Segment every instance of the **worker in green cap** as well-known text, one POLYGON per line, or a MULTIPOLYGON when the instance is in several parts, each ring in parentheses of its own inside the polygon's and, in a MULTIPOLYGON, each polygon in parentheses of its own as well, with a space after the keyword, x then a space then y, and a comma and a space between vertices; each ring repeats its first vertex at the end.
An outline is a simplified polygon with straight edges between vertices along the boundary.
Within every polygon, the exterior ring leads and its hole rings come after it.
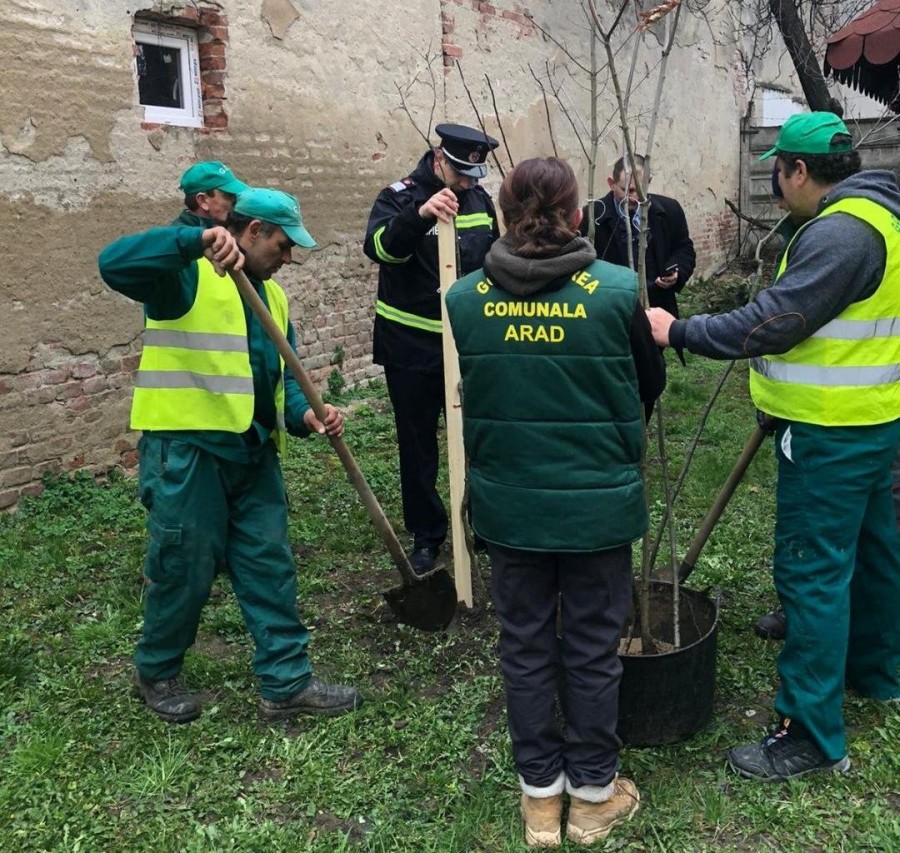
POLYGON ((238 195, 248 189, 248 185, 237 179, 230 168, 220 161, 204 161, 195 164, 186 170, 180 179, 180 188, 184 195, 184 209, 179 216, 172 224, 178 224, 198 226, 224 225, 238 195))
POLYGON ((842 709, 845 684, 869 699, 900 701, 900 541, 892 499, 892 466, 900 441, 900 189, 893 171, 862 170, 847 127, 834 113, 815 112, 792 116, 781 129, 775 146, 761 158, 775 157, 775 181, 786 208, 801 224, 783 253, 774 283, 747 305, 726 314, 677 320, 660 308, 648 311, 656 342, 721 359, 750 358, 750 392, 757 409, 775 420, 778 473, 774 563, 774 581, 786 620, 786 638, 777 666, 781 683, 774 705, 781 724, 761 741, 729 750, 729 764, 741 775, 767 781, 789 780, 819 770, 844 772, 850 767, 842 709))
POLYGON ((148 512, 149 543, 143 572, 150 581, 146 593, 143 629, 135 657, 135 689, 152 711, 167 722, 187 722, 201 715, 200 701, 179 679, 186 650, 194 643, 201 612, 218 569, 226 571, 256 646, 253 666, 261 684, 260 716, 268 721, 304 713, 334 715, 356 709, 363 701, 354 687, 328 684, 313 675, 307 652, 309 635, 298 615, 296 572, 288 539, 285 491, 279 459, 289 433, 301 437, 314 433, 341 436, 344 428, 340 411, 327 404, 325 422, 320 422, 255 315, 220 271, 242 267, 292 346, 296 346, 285 293, 271 277, 291 259, 291 247, 313 248, 317 245, 303 225, 297 199, 283 192, 250 188, 241 194, 224 227, 168 226, 121 238, 103 249, 98 262, 103 280, 113 289, 144 304, 145 328, 131 416, 131 428, 141 429, 139 495, 148 512))

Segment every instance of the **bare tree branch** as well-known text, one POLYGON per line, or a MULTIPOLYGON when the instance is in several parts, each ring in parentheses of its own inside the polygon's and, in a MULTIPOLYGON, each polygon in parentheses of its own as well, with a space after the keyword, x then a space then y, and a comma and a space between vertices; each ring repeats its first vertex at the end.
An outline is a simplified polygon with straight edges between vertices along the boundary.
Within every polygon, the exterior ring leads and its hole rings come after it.
MULTIPOLYGON (((460 77, 461 82, 474 112, 480 128, 486 138, 488 135, 481 114, 475 102, 471 92, 465 80, 461 64, 458 60, 454 62, 460 77)), ((505 173, 494 149, 490 149, 490 153, 499 172, 502 178, 505 178, 505 173)))
POLYGON ((507 140, 496 101, 494 90, 489 75, 484 74, 491 97, 494 112, 507 156, 511 167, 515 167, 515 161, 512 156, 507 140))
POLYGON ((530 63, 528 67, 533 78, 540 89, 543 101, 550 140, 554 156, 557 157, 559 156, 557 147, 553 132, 553 128, 548 100, 545 86, 535 73, 530 63))

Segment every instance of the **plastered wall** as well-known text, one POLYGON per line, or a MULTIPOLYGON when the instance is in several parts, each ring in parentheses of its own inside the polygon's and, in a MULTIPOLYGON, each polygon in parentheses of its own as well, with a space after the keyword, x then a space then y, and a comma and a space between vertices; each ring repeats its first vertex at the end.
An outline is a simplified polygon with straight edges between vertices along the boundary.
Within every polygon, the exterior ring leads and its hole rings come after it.
MULTIPOLYGON (((127 430, 133 372, 140 352, 141 307, 107 289, 96 272, 96 253, 116 236, 170 221, 179 211, 178 176, 197 159, 224 159, 245 182, 285 189, 299 196, 305 222, 321 247, 313 253, 296 251, 295 262, 278 276, 288 293, 304 361, 321 384, 336 369, 350 385, 379 374, 369 355, 376 271, 360 250, 370 205, 381 187, 407 174, 426 148, 413 123, 428 134, 429 120, 474 123, 473 98, 491 134, 504 130, 514 160, 553 152, 545 105, 532 73, 587 59, 587 27, 577 1, 400 0, 391 4, 334 0, 231 0, 182 6, 108 0, 0 0, 0 231, 5 262, 0 295, 0 509, 39 489, 41 475, 84 467, 100 473, 113 465, 134 468, 136 435, 127 430), (218 24, 200 48, 225 62, 215 66, 216 128, 199 130, 146 124, 137 97, 131 30, 134 13, 142 10, 189 18, 206 10, 218 24), (453 62, 463 68, 468 94, 453 62)), ((682 19, 657 123, 653 189, 681 199, 701 251, 701 272, 719 263, 731 237, 723 197, 737 195, 740 98, 727 22, 682 19)), ((560 155, 572 158, 581 177, 588 173, 572 124, 589 116, 585 89, 571 80, 564 93, 570 117, 550 98, 551 133, 560 155)), ((659 44, 651 38, 634 65, 639 79, 632 106, 639 148, 646 144, 659 44)), ((598 193, 621 145, 607 79, 600 112, 608 128, 598 150, 598 193)), ((495 189, 500 181, 496 168, 486 184, 495 189)))

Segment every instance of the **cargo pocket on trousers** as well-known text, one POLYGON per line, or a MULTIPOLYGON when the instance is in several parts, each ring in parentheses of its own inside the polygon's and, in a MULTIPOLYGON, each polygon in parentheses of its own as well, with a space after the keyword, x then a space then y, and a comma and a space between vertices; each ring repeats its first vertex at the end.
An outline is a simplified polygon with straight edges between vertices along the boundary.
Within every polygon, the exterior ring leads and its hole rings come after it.
POLYGON ((145 574, 152 582, 172 584, 185 581, 187 577, 187 561, 184 548, 182 526, 173 524, 167 525, 156 522, 151 519, 149 524, 150 540, 145 574))

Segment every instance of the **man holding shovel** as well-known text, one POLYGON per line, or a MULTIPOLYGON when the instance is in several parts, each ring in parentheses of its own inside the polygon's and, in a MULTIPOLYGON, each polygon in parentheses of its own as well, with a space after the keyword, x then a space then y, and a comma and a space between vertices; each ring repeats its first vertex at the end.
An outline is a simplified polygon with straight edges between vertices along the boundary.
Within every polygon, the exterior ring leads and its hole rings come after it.
POLYGON ((715 358, 751 358, 750 393, 758 409, 775 418, 778 471, 774 580, 787 621, 787 634, 778 665, 781 685, 774 704, 783 724, 763 741, 729 750, 729 763, 741 775, 768 781, 789 780, 817 770, 846 771, 849 767, 842 709, 845 682, 865 696, 880 700, 900 700, 900 543, 891 496, 891 468, 900 439, 900 188, 893 172, 863 171, 845 123, 829 112, 793 115, 783 126, 774 148, 762 157, 776 156, 777 183, 789 211, 803 221, 783 255, 775 283, 748 305, 724 315, 677 320, 661 309, 649 309, 655 341, 715 358))
POLYGON ((393 406, 398 440, 404 522, 414 541, 410 564, 418 576, 431 572, 448 530, 448 516, 436 488, 439 460, 437 437, 438 422, 445 400, 437 239, 437 219, 447 222, 455 216, 458 234, 459 276, 481 267, 487 252, 499 233, 494 206, 488 193, 477 184, 487 173, 486 156, 500 143, 480 130, 453 124, 441 124, 434 128, 442 143, 425 154, 409 176, 380 191, 371 212, 364 241, 364 253, 379 265, 379 281, 374 330, 374 362, 384 366, 387 386, 393 406))
POLYGON ((354 687, 327 684, 313 675, 307 652, 309 636, 297 613, 296 571, 288 541, 285 493, 278 453, 285 448, 287 435, 343 434, 343 416, 329 405, 321 423, 255 316, 245 305, 224 270, 243 268, 293 347, 294 339, 285 293, 271 278, 290 258, 293 245, 312 249, 316 244, 303 226, 297 200, 283 192, 250 188, 239 197, 225 227, 168 226, 121 238, 104 249, 99 258, 100 274, 110 287, 145 305, 144 345, 132 407, 131 427, 145 431, 140 442, 140 496, 148 512, 149 543, 145 564, 147 586, 143 631, 135 657, 135 689, 152 711, 167 722, 188 722, 201 714, 200 702, 179 680, 185 653, 195 639, 200 616, 218 567, 225 566, 256 648, 253 666, 261 684, 260 717, 272 721, 303 714, 337 715, 358 708, 362 700, 354 687))

